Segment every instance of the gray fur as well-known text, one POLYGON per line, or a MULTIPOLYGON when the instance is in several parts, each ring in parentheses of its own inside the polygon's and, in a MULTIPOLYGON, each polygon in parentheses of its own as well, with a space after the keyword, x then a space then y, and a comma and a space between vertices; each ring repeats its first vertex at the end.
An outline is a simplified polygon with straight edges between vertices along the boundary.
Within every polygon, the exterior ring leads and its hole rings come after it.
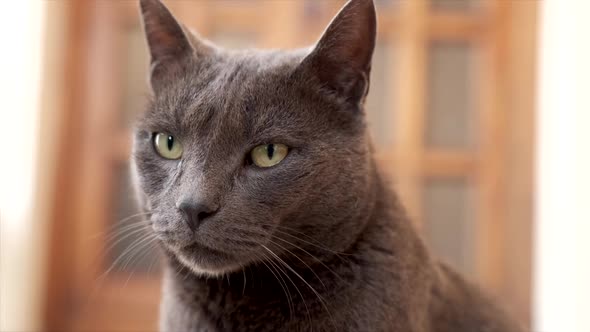
POLYGON ((132 162, 138 179, 137 189, 151 215, 151 222, 166 257, 161 324, 162 331, 476 331, 520 331, 518 327, 474 288, 444 266, 433 260, 411 225, 397 199, 382 180, 374 160, 366 126, 363 104, 369 86, 370 61, 375 41, 375 14, 372 0, 353 0, 339 13, 313 50, 279 51, 227 51, 204 42, 180 25, 158 0, 140 0, 152 63, 151 85, 154 92, 146 111, 136 125, 132 162), (255 146, 267 143, 282 143, 290 147, 289 155, 279 164, 265 170, 247 163, 248 154, 255 146), (187 199, 217 207, 215 213, 202 221, 193 233, 176 204, 187 199), (183 143, 184 152, 181 160, 167 160, 155 154, 152 139, 157 132, 170 133, 183 143))

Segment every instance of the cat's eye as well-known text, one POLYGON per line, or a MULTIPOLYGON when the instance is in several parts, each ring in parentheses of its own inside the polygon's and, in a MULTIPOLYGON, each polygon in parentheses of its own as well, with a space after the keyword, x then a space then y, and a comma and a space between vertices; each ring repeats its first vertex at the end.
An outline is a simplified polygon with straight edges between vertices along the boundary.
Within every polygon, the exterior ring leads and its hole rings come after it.
POLYGON ((155 149, 160 156, 167 159, 179 159, 182 155, 183 151, 182 146, 178 140, 173 136, 169 134, 165 133, 156 133, 153 140, 155 149))
POLYGON ((279 163, 287 156, 288 152, 288 147, 283 144, 263 144, 255 147, 250 153, 250 159, 256 166, 265 168, 273 166, 279 163))

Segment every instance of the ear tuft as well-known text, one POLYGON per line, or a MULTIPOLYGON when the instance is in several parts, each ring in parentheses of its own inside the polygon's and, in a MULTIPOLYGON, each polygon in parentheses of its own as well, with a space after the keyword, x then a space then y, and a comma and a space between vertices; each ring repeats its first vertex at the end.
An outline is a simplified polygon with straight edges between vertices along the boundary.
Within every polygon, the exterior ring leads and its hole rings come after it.
POLYGON ((144 30, 151 58, 151 67, 150 80, 153 90, 157 90, 157 87, 165 76, 172 72, 179 69, 179 63, 183 58, 192 54, 193 50, 190 43, 181 26, 166 7, 158 0, 140 0, 140 7, 144 30))
POLYGON ((329 25, 313 50, 304 61, 302 65, 310 67, 312 74, 317 76, 322 83, 338 94, 355 103, 362 103, 368 91, 372 55, 375 47, 376 31, 377 22, 375 8, 372 0, 350 0, 335 17, 329 25))

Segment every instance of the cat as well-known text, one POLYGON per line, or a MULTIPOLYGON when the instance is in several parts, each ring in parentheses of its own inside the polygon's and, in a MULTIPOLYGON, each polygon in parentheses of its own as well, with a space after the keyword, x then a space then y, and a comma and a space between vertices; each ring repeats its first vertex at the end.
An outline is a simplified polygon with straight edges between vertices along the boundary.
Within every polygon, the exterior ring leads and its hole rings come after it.
POLYGON ((161 331, 278 331, 511 332, 522 331, 520 326, 457 273, 431 256, 406 215, 396 195, 385 184, 374 159, 363 106, 369 89, 369 77, 376 36, 376 15, 373 0, 350 0, 335 17, 313 48, 289 51, 275 50, 225 51, 186 29, 159 0, 140 0, 140 9, 151 60, 149 81, 152 93, 147 108, 135 125, 132 163, 141 204, 151 213, 150 222, 165 255, 160 327, 161 331))

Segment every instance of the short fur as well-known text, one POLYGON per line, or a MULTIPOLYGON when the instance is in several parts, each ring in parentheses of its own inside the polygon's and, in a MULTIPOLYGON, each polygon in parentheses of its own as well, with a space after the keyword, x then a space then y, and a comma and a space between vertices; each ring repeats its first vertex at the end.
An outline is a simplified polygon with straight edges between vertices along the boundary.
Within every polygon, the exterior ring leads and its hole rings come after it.
POLYGON ((396 197, 383 182, 374 160, 363 105, 368 90, 371 59, 375 43, 376 23, 372 0, 351 0, 340 12, 313 49, 290 51, 228 51, 217 48, 186 30, 158 0, 141 0, 141 10, 152 62, 150 81, 154 96, 136 126, 133 157, 138 192, 146 209, 151 212, 151 223, 166 255, 161 324, 162 331, 392 331, 397 332, 520 331, 519 327, 472 286, 446 266, 431 258, 396 197), (279 142, 289 147, 289 154, 279 165, 263 169, 247 163, 248 154, 256 145, 279 142), (153 136, 161 131, 172 135, 183 144, 184 152, 179 160, 165 160, 154 151, 153 136), (208 206, 213 212, 192 231, 178 207, 179 201, 191 201, 208 206))

